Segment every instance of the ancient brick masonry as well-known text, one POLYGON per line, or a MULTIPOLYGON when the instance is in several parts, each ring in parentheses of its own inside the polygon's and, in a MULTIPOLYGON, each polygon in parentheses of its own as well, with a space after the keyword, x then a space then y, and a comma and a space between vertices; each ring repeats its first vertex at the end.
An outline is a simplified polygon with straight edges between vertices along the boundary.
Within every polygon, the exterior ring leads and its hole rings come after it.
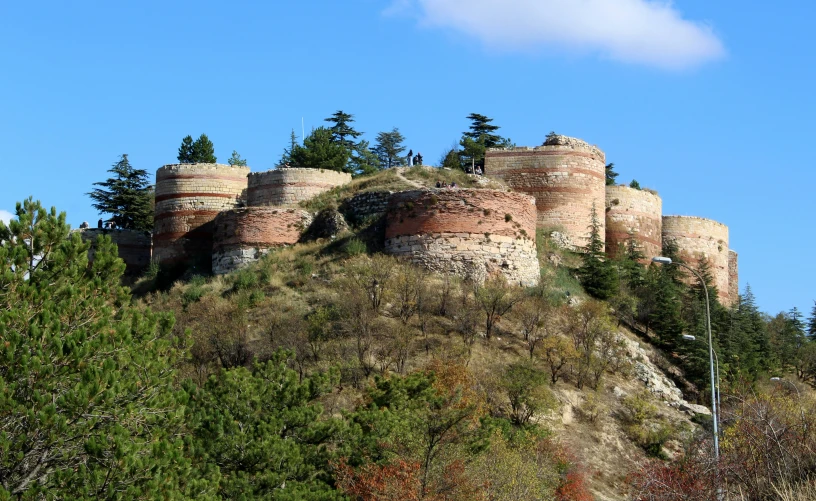
POLYGON ((247 201, 248 206, 291 206, 310 199, 319 194, 351 181, 351 174, 321 169, 301 168, 279 168, 263 172, 249 174, 248 182, 247 201))
POLYGON ((644 190, 635 189, 624 186, 606 186, 606 248, 609 255, 615 256, 622 247, 624 248, 629 238, 630 231, 634 233, 634 237, 645 257, 644 262, 648 262, 652 257, 660 255, 662 250, 662 201, 657 194, 644 190))
POLYGON ((739 286, 738 263, 738 253, 732 250, 729 250, 728 259, 728 268, 729 290, 729 298, 732 305, 736 302, 739 296, 739 286))
POLYGON ((714 284, 717 288, 720 302, 727 307, 731 304, 729 281, 729 268, 728 227, 710 219, 688 216, 663 216, 663 241, 671 240, 677 244, 680 256, 692 268, 699 269, 701 261, 707 260, 714 284))
POLYGON ((480 280, 493 273, 502 273, 512 283, 530 286, 538 284, 540 272, 535 243, 535 230, 536 212, 534 199, 528 195, 492 190, 465 189, 461 190, 421 190, 402 192, 392 195, 387 212, 385 250, 394 255, 405 257, 433 271, 453 274, 480 280))
POLYGON ((208 272, 211 261, 212 239, 212 222, 220 211, 236 207, 240 197, 245 193, 249 168, 217 164, 179 164, 162 166, 157 172, 156 185, 156 199, 154 233, 154 259, 162 264, 176 264, 195 265, 208 272))
POLYGON ((94 252, 93 244, 99 235, 108 235, 118 249, 118 255, 126 264, 125 274, 131 276, 139 275, 148 268, 151 258, 152 239, 149 232, 120 229, 111 230, 101 229, 80 229, 75 231, 79 232, 81 239, 86 242, 91 242, 92 246, 88 253, 89 260, 93 262, 94 252))
POLYGON ((601 150, 580 140, 563 136, 557 136, 543 145, 535 148, 493 149, 486 152, 485 173, 489 176, 499 178, 514 190, 534 196, 538 210, 537 223, 540 228, 561 227, 576 245, 584 247, 590 235, 591 211, 594 205, 598 217, 601 235, 605 234, 603 210, 605 205, 605 155, 601 150))
POLYGON ((339 208, 340 211, 348 221, 355 223, 368 218, 378 216, 384 214, 387 209, 389 201, 394 192, 392 191, 371 191, 357 194, 343 203, 339 208))
POLYGON ((212 271, 216 274, 227 273, 255 261, 274 248, 297 243, 302 232, 312 222, 312 217, 307 211, 290 208, 248 207, 220 212, 214 221, 214 228, 212 262, 212 271))

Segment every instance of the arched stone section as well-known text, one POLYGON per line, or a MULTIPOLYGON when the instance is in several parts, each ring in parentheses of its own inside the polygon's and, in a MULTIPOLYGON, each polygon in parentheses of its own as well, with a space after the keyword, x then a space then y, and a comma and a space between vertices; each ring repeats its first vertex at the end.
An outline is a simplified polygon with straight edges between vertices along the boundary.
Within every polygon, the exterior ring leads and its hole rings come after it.
POLYGON ((605 204, 605 155, 601 150, 579 139, 562 136, 549 137, 544 145, 532 148, 492 149, 486 152, 485 165, 485 175, 501 179, 513 190, 535 196, 537 208, 537 225, 541 228, 561 227, 575 245, 582 246, 587 244, 590 236, 591 212, 594 205, 598 220, 600 235, 605 235, 605 220, 603 212, 605 204))
POLYGON ((249 168, 219 164, 177 164, 164 166, 157 170, 154 234, 154 259, 162 264, 195 266, 205 273, 210 270, 212 245, 212 222, 220 211, 236 207, 239 199, 246 191, 249 168))
POLYGON ((461 190, 419 190, 396 193, 391 197, 386 214, 385 251, 391 254, 408 258, 432 271, 454 274, 480 280, 493 273, 501 273, 512 283, 532 286, 538 284, 540 272, 535 243, 536 218, 535 199, 523 194, 494 190, 465 189, 461 190))
POLYGON ((248 179, 247 206, 285 206, 296 205, 302 201, 306 201, 337 186, 349 183, 351 179, 351 175, 347 173, 321 169, 301 168, 279 168, 272 170, 250 174, 248 179))
POLYGON ((645 257, 644 262, 648 262, 652 257, 661 255, 662 245, 662 200, 657 194, 646 190, 640 190, 623 186, 606 186, 606 248, 608 255, 614 257, 627 244, 630 232, 634 232, 634 237, 645 257))
POLYGON ((228 273, 257 260, 271 249, 297 243, 301 235, 311 222, 312 217, 307 211, 290 208, 248 207, 223 211, 216 217, 213 223, 214 229, 212 259, 212 271, 216 274, 228 273))
POLYGON ((728 227, 718 222, 708 219, 690 216, 663 216, 663 241, 671 240, 677 244, 680 255, 688 265, 696 270, 700 269, 700 261, 707 259, 714 284, 717 288, 719 300, 723 305, 730 306, 729 268, 728 227))

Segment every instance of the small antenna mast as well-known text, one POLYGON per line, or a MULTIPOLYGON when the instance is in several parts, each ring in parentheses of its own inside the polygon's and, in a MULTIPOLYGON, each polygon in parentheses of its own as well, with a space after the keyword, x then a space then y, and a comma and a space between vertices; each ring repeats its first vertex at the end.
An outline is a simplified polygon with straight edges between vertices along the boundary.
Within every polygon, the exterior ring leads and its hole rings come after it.
POLYGON ((302 141, 302 145, 304 144, 305 134, 304 120, 302 116, 302 137, 301 135, 302 141))

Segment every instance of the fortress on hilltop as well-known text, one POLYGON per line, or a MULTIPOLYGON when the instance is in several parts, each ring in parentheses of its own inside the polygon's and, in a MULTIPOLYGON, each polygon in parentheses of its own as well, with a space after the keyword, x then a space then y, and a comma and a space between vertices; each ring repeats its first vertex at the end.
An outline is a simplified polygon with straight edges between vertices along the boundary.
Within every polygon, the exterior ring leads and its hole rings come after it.
MULTIPOLYGON (((542 146, 487 150, 485 158, 485 175, 503 181, 511 190, 471 189, 426 189, 398 192, 365 192, 343 201, 341 211, 354 220, 384 214, 384 252, 409 259, 429 269, 482 280, 490 274, 503 274, 510 282, 530 286, 538 283, 540 272, 536 246, 536 230, 558 231, 566 244, 578 249, 588 242, 593 214, 609 255, 615 256, 633 237, 647 259, 660 254, 664 241, 674 241, 683 260, 698 269, 705 260, 722 304, 729 305, 738 298, 737 253, 729 248, 728 227, 711 219, 662 214, 662 200, 654 190, 605 185, 605 154, 597 147, 575 138, 551 135, 542 146)), ((319 218, 298 204, 352 180, 350 174, 311 168, 280 168, 263 172, 250 172, 250 168, 216 164, 176 164, 159 167, 156 177, 155 227, 152 235, 126 230, 81 230, 83 239, 93 240, 99 231, 110 233, 131 275, 141 272, 152 260, 163 265, 194 266, 203 272, 226 273, 254 261, 275 247, 296 244, 319 218)))

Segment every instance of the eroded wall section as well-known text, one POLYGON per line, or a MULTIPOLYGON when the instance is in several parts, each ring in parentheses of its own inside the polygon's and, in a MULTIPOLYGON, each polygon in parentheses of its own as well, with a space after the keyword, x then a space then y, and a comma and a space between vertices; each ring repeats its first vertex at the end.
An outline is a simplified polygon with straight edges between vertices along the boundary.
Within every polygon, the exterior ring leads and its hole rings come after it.
POLYGON ((644 256, 644 262, 648 262, 652 257, 661 255, 662 245, 662 200, 657 194, 646 190, 640 190, 623 186, 606 186, 606 251, 611 256, 615 256, 626 247, 631 232, 640 249, 644 256))

